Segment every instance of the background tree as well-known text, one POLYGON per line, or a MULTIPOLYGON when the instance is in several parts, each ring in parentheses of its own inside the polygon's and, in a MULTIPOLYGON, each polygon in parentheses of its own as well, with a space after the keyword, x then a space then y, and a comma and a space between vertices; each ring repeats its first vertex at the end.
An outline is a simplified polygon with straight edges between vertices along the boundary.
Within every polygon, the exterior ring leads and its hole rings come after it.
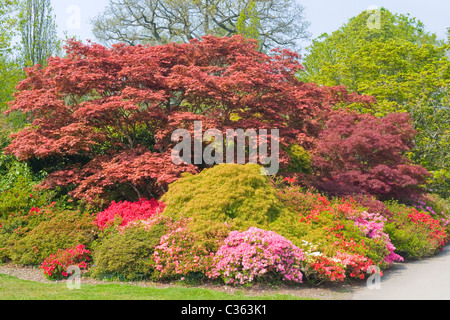
POLYGON ((0 3, 0 111, 4 110, 5 103, 11 99, 11 94, 15 85, 15 79, 16 69, 13 62, 13 39, 16 34, 16 22, 14 13, 17 8, 17 2, 8 0, 0 3))
POLYGON ((450 61, 448 56, 449 44, 438 40, 435 35, 426 32, 423 24, 415 19, 404 15, 393 14, 385 9, 381 9, 380 29, 367 27, 371 12, 364 12, 353 18, 341 28, 330 35, 325 34, 314 40, 304 61, 305 69, 299 76, 303 81, 308 81, 327 86, 345 85, 351 92, 370 95, 376 98, 377 104, 365 109, 356 104, 350 108, 362 113, 370 113, 381 117, 393 112, 409 112, 413 119, 414 126, 418 133, 415 139, 415 147, 410 154, 411 159, 427 168, 434 176, 434 181, 430 186, 430 191, 437 192, 446 197, 450 196, 450 173, 448 166, 450 159, 450 108, 449 99, 450 77, 450 61))
POLYGON ((270 0, 193 0, 186 1, 176 0, 110 0, 109 5, 104 12, 93 20, 93 32, 97 39, 108 45, 119 42, 130 44, 166 44, 170 42, 187 42, 192 39, 206 35, 229 36, 240 33, 242 26, 242 15, 251 12, 252 16, 257 19, 259 23, 252 22, 252 35, 258 35, 263 49, 278 47, 297 49, 300 41, 309 38, 307 30, 310 24, 304 20, 303 8, 296 0, 284 0, 280 1, 270 0))
POLYGON ((18 82, 23 78, 24 74, 21 69, 18 60, 15 55, 14 41, 16 36, 18 36, 17 22, 18 2, 14 0, 9 0, 0 2, 0 147, 3 151, 9 141, 9 134, 16 128, 20 118, 15 114, 8 118, 3 114, 7 107, 7 103, 13 99, 12 95, 18 82))
POLYGON ((256 5, 255 1, 251 1, 248 6, 248 7, 241 11, 239 18, 237 21, 236 26, 237 33, 244 35, 247 38, 259 40, 260 35, 259 30, 261 22, 258 16, 258 12, 256 10, 256 5))
POLYGON ((22 56, 25 66, 32 66, 39 64, 42 66, 46 65, 48 59, 51 55, 59 53, 60 49, 60 42, 57 37, 55 19, 53 15, 53 11, 50 0, 22 0, 20 9, 19 20, 22 50, 22 56))
POLYGON ((4 55, 6 53, 11 52, 12 47, 11 46, 12 40, 15 34, 14 33, 15 17, 13 13, 17 8, 17 0, 6 0, 1 2, 0 3, 0 54, 4 55))

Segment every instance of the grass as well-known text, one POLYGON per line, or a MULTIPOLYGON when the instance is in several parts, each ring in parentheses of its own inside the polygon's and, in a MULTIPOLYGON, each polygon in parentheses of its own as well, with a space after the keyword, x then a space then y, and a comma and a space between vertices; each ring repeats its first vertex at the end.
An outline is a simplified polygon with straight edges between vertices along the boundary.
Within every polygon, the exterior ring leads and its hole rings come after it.
POLYGON ((77 290, 69 290, 66 283, 42 283, 18 279, 18 278, 0 274, 0 300, 310 300, 312 299, 288 295, 277 294, 273 295, 250 296, 240 292, 233 294, 208 289, 179 287, 162 288, 152 287, 144 287, 122 284, 99 284, 97 285, 81 284, 81 289, 77 290))

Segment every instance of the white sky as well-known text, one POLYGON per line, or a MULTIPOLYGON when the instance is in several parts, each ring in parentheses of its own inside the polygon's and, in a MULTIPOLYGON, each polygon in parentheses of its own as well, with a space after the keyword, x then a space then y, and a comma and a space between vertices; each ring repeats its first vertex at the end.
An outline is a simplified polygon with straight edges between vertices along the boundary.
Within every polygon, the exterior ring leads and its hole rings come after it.
MULTIPOLYGON (((374 0, 298 0, 304 6, 305 10, 306 19, 311 23, 310 30, 314 38, 325 32, 330 33, 338 28, 348 21, 348 19, 356 15, 372 6, 384 7, 394 13, 410 14, 411 17, 415 17, 424 23, 427 31, 434 33, 441 39, 446 39, 446 28, 450 26, 450 0, 392 0, 388 1, 374 0)), ((52 0, 52 4, 56 18, 59 34, 62 38, 65 31, 70 35, 75 35, 84 42, 87 38, 96 41, 91 32, 91 27, 90 20, 103 10, 108 3, 108 0, 52 0), (80 17, 80 24, 76 25, 78 12, 80 17)), ((307 46, 307 42, 302 46, 307 46)))

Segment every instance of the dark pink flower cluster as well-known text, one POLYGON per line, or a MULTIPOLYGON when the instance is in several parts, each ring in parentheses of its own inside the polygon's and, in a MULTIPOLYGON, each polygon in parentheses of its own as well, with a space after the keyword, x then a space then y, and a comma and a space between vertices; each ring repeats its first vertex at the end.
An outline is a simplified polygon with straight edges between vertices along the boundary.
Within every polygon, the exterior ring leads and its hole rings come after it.
POLYGON ((133 221, 141 220, 145 220, 163 211, 165 207, 163 203, 153 199, 149 200, 141 199, 137 202, 130 202, 126 201, 117 203, 113 201, 109 207, 104 211, 97 214, 96 221, 99 228, 103 230, 115 224, 116 223, 123 227, 133 221))
POLYGON ((66 272, 70 266, 75 266, 81 269, 86 269, 88 261, 92 258, 90 256, 92 252, 86 249, 85 250, 85 246, 81 244, 73 248, 69 248, 64 250, 60 249, 55 253, 46 258, 40 267, 40 268, 44 270, 44 275, 48 278, 54 280, 62 279, 67 277, 70 275, 66 272))

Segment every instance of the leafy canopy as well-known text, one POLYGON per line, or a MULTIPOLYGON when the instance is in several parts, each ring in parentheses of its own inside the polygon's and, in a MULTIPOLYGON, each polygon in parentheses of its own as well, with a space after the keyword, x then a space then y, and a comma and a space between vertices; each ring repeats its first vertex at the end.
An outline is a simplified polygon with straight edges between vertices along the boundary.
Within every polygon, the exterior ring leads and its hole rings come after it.
MULTIPOLYGON (((19 160, 31 162, 36 171, 45 170, 50 173, 43 185, 48 188, 66 187, 74 197, 93 202, 117 200, 136 200, 140 198, 157 198, 167 190, 167 185, 178 179, 182 172, 197 172, 207 166, 176 165, 172 162, 171 151, 175 144, 171 139, 172 132, 183 127, 193 133, 193 121, 203 120, 203 130, 216 128, 225 134, 227 129, 280 129, 280 145, 286 150, 289 145, 297 144, 307 149, 311 147, 333 105, 348 103, 372 103, 371 98, 348 93, 343 87, 321 87, 299 82, 294 75, 302 68, 297 54, 288 50, 279 50, 270 55, 260 52, 255 41, 236 35, 231 38, 205 37, 201 40, 193 40, 187 44, 170 44, 162 46, 126 46, 121 44, 108 48, 95 44, 84 44, 70 39, 67 46, 67 56, 50 58, 46 68, 28 68, 28 78, 20 83, 10 110, 28 113, 31 125, 14 135, 6 151, 15 155, 19 160)), ((283 150, 280 155, 280 166, 289 165, 289 154, 283 150)))

